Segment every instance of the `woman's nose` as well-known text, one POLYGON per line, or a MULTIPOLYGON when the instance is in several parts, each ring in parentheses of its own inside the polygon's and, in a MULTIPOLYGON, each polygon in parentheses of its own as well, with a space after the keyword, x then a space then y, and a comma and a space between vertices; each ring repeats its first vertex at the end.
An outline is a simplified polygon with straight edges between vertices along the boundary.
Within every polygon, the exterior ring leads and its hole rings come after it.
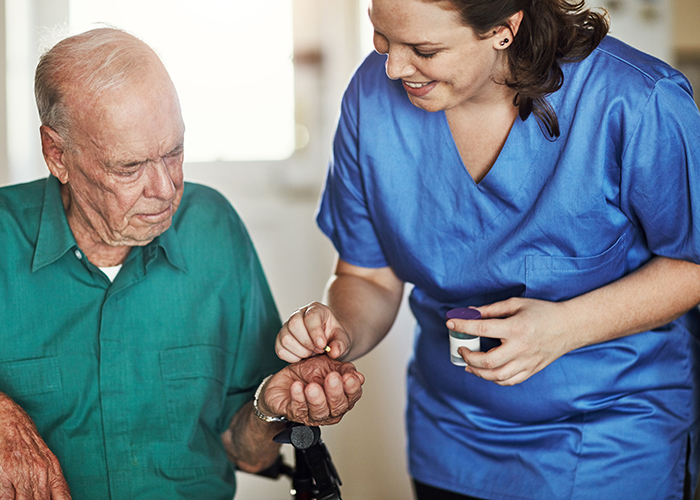
POLYGON ((387 54, 387 59, 385 64, 386 68, 386 73, 389 78, 393 80, 401 79, 411 76, 416 72, 416 68, 412 63, 412 59, 409 47, 389 47, 387 54))

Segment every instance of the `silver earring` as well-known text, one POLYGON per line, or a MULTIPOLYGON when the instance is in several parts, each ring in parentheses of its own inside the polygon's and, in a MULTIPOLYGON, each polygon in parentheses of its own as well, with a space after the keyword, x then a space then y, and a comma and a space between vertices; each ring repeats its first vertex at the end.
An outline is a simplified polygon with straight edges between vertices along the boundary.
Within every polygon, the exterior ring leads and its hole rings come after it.
POLYGON ((502 46, 504 46, 510 41, 508 40, 510 39, 506 38, 500 42, 501 47, 502 46))

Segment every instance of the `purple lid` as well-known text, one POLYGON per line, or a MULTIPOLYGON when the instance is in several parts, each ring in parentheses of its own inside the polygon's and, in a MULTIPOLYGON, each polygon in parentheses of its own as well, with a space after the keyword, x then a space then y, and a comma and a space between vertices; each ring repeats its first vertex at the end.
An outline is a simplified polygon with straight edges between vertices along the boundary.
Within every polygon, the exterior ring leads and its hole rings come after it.
POLYGON ((465 307, 466 308, 456 308, 448 311, 446 315, 447 319, 457 319, 472 320, 481 318, 480 312, 474 309, 465 307))

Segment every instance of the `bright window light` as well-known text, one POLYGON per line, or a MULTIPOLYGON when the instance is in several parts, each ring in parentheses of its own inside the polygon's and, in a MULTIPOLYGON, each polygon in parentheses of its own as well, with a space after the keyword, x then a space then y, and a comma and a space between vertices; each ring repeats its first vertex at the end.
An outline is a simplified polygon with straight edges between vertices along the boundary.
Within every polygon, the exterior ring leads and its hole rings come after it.
POLYGON ((178 91, 186 127, 186 160, 190 162, 280 160, 289 157, 294 150, 294 114, 292 12, 291 0, 121 0, 117 1, 70 0, 69 21, 72 33, 96 27, 94 23, 105 23, 127 30, 142 39, 157 51, 165 64, 178 91))
POLYGON ((360 43, 363 56, 374 50, 373 41, 373 37, 374 29, 368 15, 369 0, 360 0, 358 2, 360 25, 360 43))

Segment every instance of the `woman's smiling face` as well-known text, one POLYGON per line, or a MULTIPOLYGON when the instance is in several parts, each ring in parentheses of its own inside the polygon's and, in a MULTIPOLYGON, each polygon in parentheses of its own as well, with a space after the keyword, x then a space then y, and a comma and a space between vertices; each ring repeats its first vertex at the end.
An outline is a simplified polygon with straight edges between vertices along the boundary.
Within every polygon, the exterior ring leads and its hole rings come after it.
POLYGON ((471 28, 464 25, 458 13, 449 1, 438 2, 419 0, 370 0, 369 15, 374 28, 374 45, 378 53, 387 54, 386 69, 388 77, 394 80, 401 80, 409 98, 414 105, 427 111, 448 110, 464 104, 485 102, 502 96, 507 87, 495 82, 503 82, 506 74, 505 54, 500 43, 505 35, 499 29, 498 34, 490 33, 485 37, 481 37, 471 28))

